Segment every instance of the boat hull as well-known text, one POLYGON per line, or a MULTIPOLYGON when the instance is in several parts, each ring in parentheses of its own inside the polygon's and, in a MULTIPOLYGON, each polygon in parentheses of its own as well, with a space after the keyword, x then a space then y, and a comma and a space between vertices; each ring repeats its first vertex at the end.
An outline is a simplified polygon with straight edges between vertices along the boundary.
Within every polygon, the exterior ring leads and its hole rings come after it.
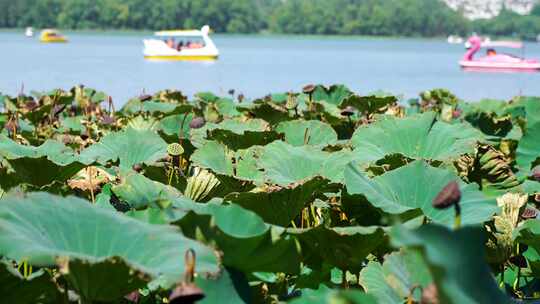
POLYGON ((40 42, 45 43, 65 43, 69 41, 65 38, 58 37, 56 38, 42 38, 41 37, 40 42))
POLYGON ((468 61, 464 60, 459 62, 460 66, 464 69, 471 70, 491 70, 498 71, 496 70, 509 71, 536 71, 540 70, 540 63, 532 62, 507 62, 509 63, 501 62, 492 62, 472 61, 468 61))
POLYGON ((148 60, 169 61, 210 61, 217 60, 219 56, 215 55, 145 55, 144 58, 148 60))

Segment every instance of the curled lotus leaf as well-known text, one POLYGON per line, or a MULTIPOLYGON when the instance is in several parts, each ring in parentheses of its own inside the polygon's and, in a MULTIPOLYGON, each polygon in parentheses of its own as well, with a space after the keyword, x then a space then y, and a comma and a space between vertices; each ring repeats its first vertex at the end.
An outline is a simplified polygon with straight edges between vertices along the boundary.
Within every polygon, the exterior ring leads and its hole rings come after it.
POLYGON ((38 187, 42 187, 57 182, 64 182, 74 175, 86 165, 82 164, 91 162, 79 156, 70 148, 55 140, 48 140, 40 146, 34 146, 22 145, 0 134, 0 157, 10 164, 11 170, 6 171, 0 168, 0 183, 6 190, 20 183, 26 183, 38 187), (35 172, 37 168, 40 172, 35 172))

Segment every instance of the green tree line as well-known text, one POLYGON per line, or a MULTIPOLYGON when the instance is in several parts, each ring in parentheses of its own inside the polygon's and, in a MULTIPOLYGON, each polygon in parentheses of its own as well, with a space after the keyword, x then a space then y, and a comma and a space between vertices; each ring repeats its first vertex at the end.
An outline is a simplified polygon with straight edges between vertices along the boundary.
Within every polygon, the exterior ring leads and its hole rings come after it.
POLYGON ((536 8, 530 16, 522 16, 506 11, 496 18, 488 20, 470 21, 464 18, 461 14, 450 9, 441 0, 152 0, 0 0, 0 27, 5 28, 32 26, 40 28, 45 27, 55 27, 69 29, 148 29, 197 28, 204 24, 209 24, 217 32, 246 33, 266 32, 296 34, 384 35, 409 36, 436 36, 452 34, 466 35, 472 31, 493 35, 516 35, 522 37, 535 37, 540 31, 540 7, 536 8))

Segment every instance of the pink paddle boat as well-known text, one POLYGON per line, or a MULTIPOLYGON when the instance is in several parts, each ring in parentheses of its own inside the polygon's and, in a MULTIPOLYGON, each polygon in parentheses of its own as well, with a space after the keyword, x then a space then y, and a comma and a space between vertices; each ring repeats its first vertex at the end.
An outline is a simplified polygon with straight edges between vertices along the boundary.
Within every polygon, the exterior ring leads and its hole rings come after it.
POLYGON ((481 38, 477 36, 474 36, 468 39, 468 43, 470 46, 463 58, 459 63, 462 68, 469 70, 482 70, 486 71, 493 70, 516 71, 533 71, 540 70, 540 63, 538 60, 530 59, 526 59, 509 54, 500 54, 491 48, 498 47, 503 47, 519 49, 523 48, 522 42, 504 41, 482 42, 481 38), (487 55, 482 57, 474 58, 474 55, 482 48, 488 48, 487 55))

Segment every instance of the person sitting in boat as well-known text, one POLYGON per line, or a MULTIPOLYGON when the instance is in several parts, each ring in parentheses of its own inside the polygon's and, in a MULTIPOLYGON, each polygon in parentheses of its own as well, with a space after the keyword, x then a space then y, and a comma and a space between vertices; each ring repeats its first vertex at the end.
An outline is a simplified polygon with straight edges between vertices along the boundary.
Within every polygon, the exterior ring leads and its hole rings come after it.
POLYGON ((178 50, 176 51, 181 51, 181 50, 184 46, 183 40, 182 42, 181 40, 178 44, 176 49, 178 50))
POLYGON ((174 49, 175 47, 175 42, 173 38, 169 38, 167 41, 168 48, 169 47, 174 49))
POLYGON ((497 55, 497 53, 495 49, 491 48, 488 48, 486 52, 487 56, 493 56, 497 55))

